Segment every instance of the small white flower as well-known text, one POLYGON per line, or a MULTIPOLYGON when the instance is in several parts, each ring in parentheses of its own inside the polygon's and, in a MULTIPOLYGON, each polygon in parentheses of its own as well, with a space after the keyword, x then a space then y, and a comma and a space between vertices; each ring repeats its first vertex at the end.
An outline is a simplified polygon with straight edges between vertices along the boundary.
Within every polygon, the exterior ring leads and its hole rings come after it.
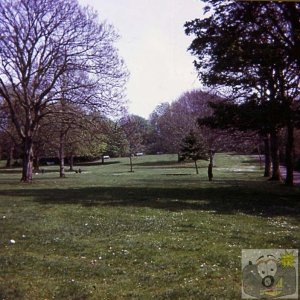
POLYGON ((23 234, 22 237, 23 238, 25 238, 27 236, 23 234))
POLYGON ((15 244, 16 242, 16 241, 12 239, 8 242, 10 242, 10 244, 15 244))
POLYGON ((6 216, 5 215, 1 218, 6 219, 6 216))

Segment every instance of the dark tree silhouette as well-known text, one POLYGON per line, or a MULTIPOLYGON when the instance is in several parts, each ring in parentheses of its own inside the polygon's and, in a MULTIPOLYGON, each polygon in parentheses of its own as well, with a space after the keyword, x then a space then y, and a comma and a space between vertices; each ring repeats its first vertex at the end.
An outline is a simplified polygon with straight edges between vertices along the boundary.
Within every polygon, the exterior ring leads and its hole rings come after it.
POLYGON ((208 160, 208 150, 206 145, 203 140, 198 139, 194 131, 192 129, 187 136, 183 139, 182 144, 180 150, 180 156, 183 160, 190 159, 194 161, 195 166, 196 174, 199 174, 197 163, 198 160, 208 160))
POLYGON ((270 127, 271 150, 273 166, 272 180, 280 180, 278 138, 281 128, 286 127, 287 131, 286 154, 287 175, 286 184, 293 185, 293 137, 295 117, 295 111, 299 108, 297 104, 299 97, 299 52, 300 38, 298 33, 300 26, 300 3, 277 3, 272 2, 258 3, 242 1, 224 3, 220 1, 206 0, 207 5, 206 10, 212 10, 211 15, 206 18, 194 20, 186 24, 186 33, 196 36, 190 47, 190 51, 197 57, 195 65, 204 84, 230 88, 231 92, 230 97, 232 101, 246 101, 255 99, 258 105, 268 105, 268 115, 265 119, 265 124, 270 127), (282 118, 275 124, 278 111, 281 111, 282 118))

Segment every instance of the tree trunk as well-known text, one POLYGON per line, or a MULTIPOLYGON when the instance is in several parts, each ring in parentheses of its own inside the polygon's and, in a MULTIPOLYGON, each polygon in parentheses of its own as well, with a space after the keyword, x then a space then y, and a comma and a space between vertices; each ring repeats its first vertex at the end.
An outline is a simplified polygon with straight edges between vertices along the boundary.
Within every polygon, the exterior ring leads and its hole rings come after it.
POLYGON ((279 181, 281 180, 280 167, 279 150, 278 139, 278 135, 276 130, 272 130, 272 131, 270 134, 271 155, 272 163, 272 176, 270 179, 270 180, 279 181))
POLYGON ((270 143, 270 136, 268 133, 264 138, 263 140, 264 144, 264 150, 265 162, 264 177, 270 177, 271 175, 271 160, 270 143))
POLYGON ((74 167, 73 169, 74 165, 74 155, 70 155, 69 158, 69 169, 70 171, 74 171, 74 167))
POLYGON ((130 154, 130 172, 133 172, 133 167, 132 158, 132 154, 130 154))
POLYGON ((285 155, 286 157, 286 175, 285 184, 289 186, 293 186, 294 182, 293 174, 294 168, 294 126, 291 121, 290 119, 287 125, 287 132, 286 151, 285 155))
POLYGON ((32 156, 33 152, 32 147, 32 142, 31 138, 28 137, 23 140, 23 159, 22 166, 23 164, 22 171, 22 176, 21 181, 24 182, 31 182, 32 180, 32 156))
POLYGON ((65 136, 63 132, 60 133, 60 138, 59 153, 60 169, 60 178, 66 177, 65 176, 64 159, 64 140, 65 136))
POLYGON ((209 163, 208 168, 208 175, 209 181, 212 181, 213 177, 213 167, 212 163, 209 163))
POLYGON ((34 171, 39 171, 39 156, 34 156, 33 159, 33 167, 34 171))
POLYGON ((195 164, 196 174, 199 174, 197 163, 196 159, 194 162, 195 164))
POLYGON ((10 168, 12 167, 13 155, 14 150, 14 146, 12 143, 9 147, 9 152, 8 150, 7 157, 6 168, 10 168))
POLYGON ((260 170, 262 167, 262 159, 261 154, 260 147, 258 144, 257 149, 259 160, 260 170))
POLYGON ((212 166, 213 168, 214 164, 214 158, 215 152, 213 150, 209 150, 209 159, 210 163, 212 166))

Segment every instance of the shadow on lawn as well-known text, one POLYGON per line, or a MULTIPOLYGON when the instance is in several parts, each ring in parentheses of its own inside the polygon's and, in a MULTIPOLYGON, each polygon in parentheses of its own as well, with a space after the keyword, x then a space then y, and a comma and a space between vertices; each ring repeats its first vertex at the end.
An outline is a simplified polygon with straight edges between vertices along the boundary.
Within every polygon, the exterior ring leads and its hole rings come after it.
POLYGON ((281 187, 281 192, 270 192, 271 187, 265 190, 261 189, 254 189, 255 182, 242 182, 234 181, 235 186, 218 186, 218 182, 211 187, 205 187, 189 189, 181 188, 162 188, 140 187, 90 187, 74 189, 29 189, 0 191, 0 195, 9 196, 9 197, 22 196, 34 197, 34 200, 42 204, 79 204, 85 206, 116 206, 145 207, 175 211, 190 209, 195 210, 202 210, 213 211, 217 213, 233 214, 239 212, 247 214, 265 216, 291 216, 300 217, 300 212, 299 191, 284 193, 284 187, 281 187))
MULTIPOLYGON (((152 167, 157 168, 161 167, 180 168, 194 168, 194 165, 190 166, 191 162, 193 164, 195 163, 192 161, 186 161, 182 162, 174 161, 156 161, 154 162, 150 162, 134 163, 134 166, 148 167, 152 167)), ((198 169, 203 168, 207 168, 207 166, 201 166, 199 163, 198 168, 198 169)), ((127 164, 128 166, 131 164, 127 164)))
POLYGON ((254 165, 255 167, 255 165, 259 166, 259 159, 250 159, 242 161, 243 164, 248 164, 252 166, 254 165))
MULTIPOLYGON (((33 170, 33 174, 38 173, 38 174, 45 173, 59 173, 59 169, 57 166, 57 169, 50 169, 41 167, 39 170, 33 170)), ((23 171, 19 168, 12 169, 14 168, 10 169, 0 169, 0 174, 20 174, 21 177, 22 172, 23 171)), ((67 170, 66 168, 65 172, 69 172, 68 168, 67 170)))
POLYGON ((22 174, 22 170, 18 168, 19 169, 15 168, 10 168, 12 169, 6 168, 0 168, 0 174, 22 174))
POLYGON ((101 166, 114 164, 118 164, 121 162, 119 161, 109 161, 105 160, 103 164, 102 161, 92 162, 84 162, 76 163, 74 166, 74 168, 82 166, 101 166))
POLYGON ((180 163, 176 160, 172 161, 168 160, 166 161, 159 161, 151 162, 147 162, 137 163, 139 162, 134 163, 134 165, 139 166, 146 166, 153 167, 170 166, 182 166, 182 163, 180 163))

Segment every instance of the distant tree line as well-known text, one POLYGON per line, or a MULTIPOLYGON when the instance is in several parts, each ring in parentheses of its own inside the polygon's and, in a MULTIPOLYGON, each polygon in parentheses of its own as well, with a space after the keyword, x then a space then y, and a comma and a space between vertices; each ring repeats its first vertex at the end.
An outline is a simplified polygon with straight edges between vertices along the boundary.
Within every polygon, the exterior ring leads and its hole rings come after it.
MULTIPOLYGON (((228 101, 218 95, 198 90, 192 90, 184 93, 176 100, 171 103, 163 103, 157 106, 151 114, 148 120, 139 116, 127 114, 115 119, 103 115, 99 112, 86 112, 83 107, 68 102, 56 104, 64 107, 57 107, 56 114, 50 114, 43 119, 33 141, 33 170, 38 173, 40 168, 39 162, 59 162, 60 177, 65 177, 65 159, 68 164, 69 170, 73 170, 74 163, 84 160, 99 160, 105 156, 114 157, 129 156, 132 171, 132 157, 138 153, 151 154, 178 153, 178 160, 189 159, 195 162, 199 159, 209 159, 210 153, 223 152, 253 153, 257 154, 264 153, 264 136, 252 129, 246 130, 233 124, 234 116, 228 113, 228 101), (220 110, 225 106, 227 115, 223 114, 222 124, 215 124, 220 121, 215 118, 216 111, 221 116, 220 110), (225 118, 230 118, 230 123, 228 119, 225 123, 225 118)), ((22 160, 22 143, 15 131, 13 126, 9 126, 4 131, 3 126, 0 135, 2 143, 1 154, 7 161, 6 167, 12 167, 14 163, 22 160)), ((284 141, 285 136, 280 136, 280 141, 284 141)), ((4 110, 1 111, 4 117, 4 110)))
MULTIPOLYGON (((254 131, 246 135, 240 131, 213 129, 205 125, 200 126, 199 119, 211 116, 213 111, 211 107, 212 103, 218 103, 225 100, 216 95, 198 90, 192 90, 184 93, 176 100, 171 103, 163 103, 157 106, 151 114, 148 120, 139 116, 127 114, 113 119, 96 111, 86 111, 85 107, 67 101, 56 103, 55 112, 44 117, 40 124, 33 140, 32 158, 34 171, 39 171, 39 162, 58 161, 60 165, 60 176, 65 177, 65 160, 67 160, 70 170, 73 170, 73 163, 83 159, 88 160, 100 159, 104 156, 115 157, 125 156, 132 157, 139 153, 152 154, 177 153, 180 159, 184 157, 183 145, 191 131, 201 143, 202 152, 208 154, 209 150, 218 151, 236 151, 242 153, 251 153, 256 150, 260 142, 258 135, 254 131)), ((7 167, 12 167, 13 163, 22 158, 22 141, 8 120, 2 126, 0 133, 2 144, 1 150, 2 158, 7 159, 7 167)), ((2 109, 2 120, 10 116, 2 109)))
POLYGON ((280 180, 280 153, 284 156, 287 168, 286 184, 293 185, 294 154, 299 136, 300 118, 299 102, 300 4, 295 2, 229 2, 206 0, 206 17, 185 23, 186 34, 194 35, 194 39, 189 49, 196 58, 195 63, 200 79, 208 87, 203 90, 187 91, 171 103, 167 102, 159 104, 147 119, 124 112, 124 88, 128 75, 123 62, 114 46, 117 37, 111 25, 99 22, 94 11, 80 6, 74 0, 3 0, 0 4, 0 130, 1 147, 0 153, 7 161, 6 167, 11 167, 17 159, 22 165, 22 182, 31 181, 33 169, 39 170, 39 162, 55 157, 58 161, 60 178, 65 176, 65 158, 71 170, 77 159, 99 159, 105 156, 129 156, 132 171, 132 157, 138 153, 156 154, 163 153, 178 153, 178 159, 193 159, 197 170, 196 159, 209 159, 212 166, 212 152, 264 153, 265 159, 265 176, 280 180))
POLYGON ((236 151, 242 153, 248 153, 253 151, 257 146, 257 135, 250 133, 246 135, 239 131, 227 130, 213 129, 205 125, 199 124, 199 119, 211 116, 214 110, 211 107, 211 103, 218 103, 223 101, 224 99, 216 94, 202 91, 203 90, 194 90, 183 93, 178 99, 171 103, 163 103, 156 108, 152 113, 149 120, 153 132, 152 139, 152 143, 149 150, 153 153, 157 152, 174 153, 179 153, 183 141, 192 130, 198 138, 202 140, 207 150, 211 149, 218 152, 227 151, 236 151))

